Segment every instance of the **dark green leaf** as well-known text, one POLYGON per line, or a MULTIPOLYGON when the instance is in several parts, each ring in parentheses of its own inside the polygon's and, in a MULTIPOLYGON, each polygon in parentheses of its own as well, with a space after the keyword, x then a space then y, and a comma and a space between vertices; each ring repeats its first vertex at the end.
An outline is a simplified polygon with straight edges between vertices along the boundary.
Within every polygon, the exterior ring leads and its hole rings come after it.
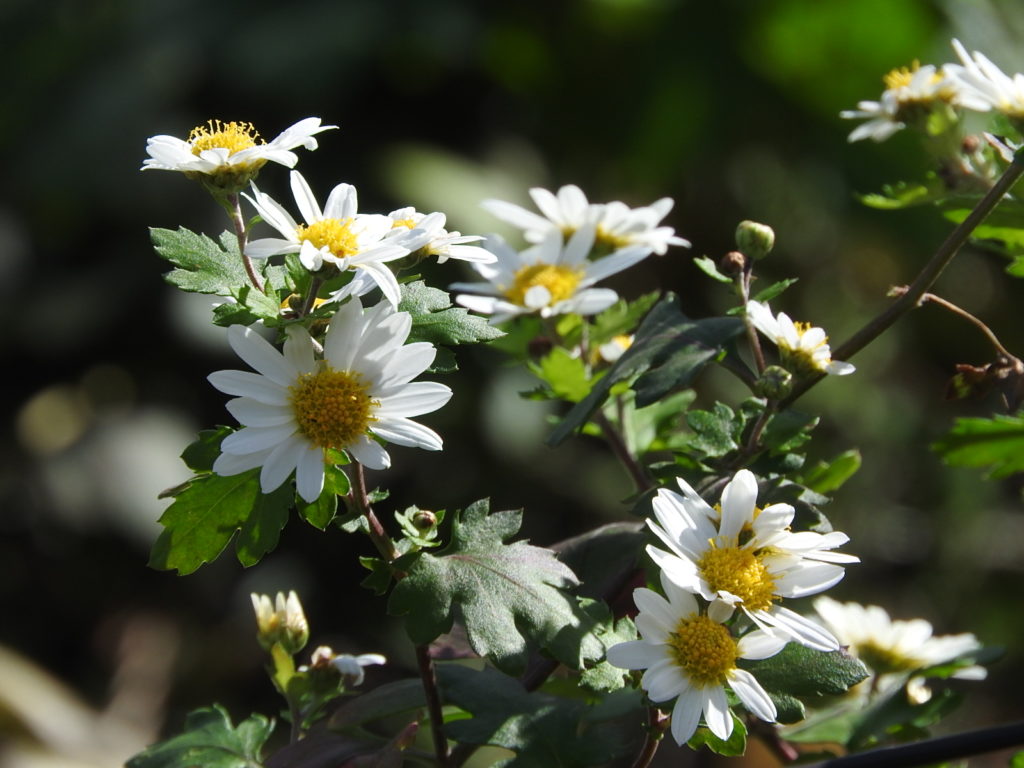
POLYGON ((928 735, 926 730, 954 710, 962 701, 963 696, 947 689, 936 692, 926 703, 913 704, 908 701, 904 687, 897 687, 892 694, 864 712, 850 737, 848 746, 855 750, 890 740, 906 740, 907 736, 918 739, 928 735))
POLYGON ((197 440, 190 444, 182 453, 181 457, 187 466, 195 472, 212 472, 213 463, 220 454, 220 446, 222 439, 232 432, 232 428, 225 426, 220 426, 215 429, 199 431, 197 440))
POLYGON ((681 313, 674 295, 668 294, 650 311, 637 330, 633 344, 595 385, 589 395, 573 408, 546 441, 550 445, 558 445, 574 430, 582 426, 596 409, 604 403, 615 384, 640 377, 634 384, 637 406, 642 407, 650 404, 673 391, 687 387, 703 367, 720 353, 722 344, 743 329, 743 322, 736 318, 710 318, 698 321, 690 320, 681 313))
POLYGON ((235 302, 227 302, 213 307, 213 324, 223 327, 229 327, 232 325, 250 325, 258 321, 260 318, 244 306, 235 302))
POLYGON ((711 411, 696 410, 686 413, 686 421, 695 434, 689 439, 690 446, 700 452, 706 457, 714 458, 723 456, 739 448, 739 440, 743 422, 726 404, 716 403, 711 411))
POLYGON ((387 562, 379 558, 371 557, 360 557, 359 560, 361 565, 369 570, 370 574, 361 581, 359 585, 379 596, 386 594, 394 577, 393 571, 387 562))
MULTIPOLYGON (((599 718, 618 715, 623 707, 616 707, 607 713, 592 709, 584 699, 568 700, 542 693, 527 693, 518 682, 490 668, 479 671, 453 664, 437 666, 444 700, 472 714, 472 718, 450 722, 444 727, 449 736, 462 743, 495 745, 515 751, 516 757, 502 764, 508 768, 536 768, 551 766, 578 768, 605 764, 631 752, 636 747, 629 741, 639 729, 624 727, 625 723, 599 718)), ((623 699, 633 703, 629 708, 630 720, 642 721, 642 699, 632 691, 623 691, 623 699)))
POLYGON ((347 475, 338 467, 326 464, 324 488, 317 500, 311 504, 304 501, 300 497, 296 497, 296 505, 300 516, 313 526, 324 531, 337 514, 338 500, 339 496, 345 496, 349 491, 349 483, 347 475))
POLYGON ((699 727, 694 735, 688 742, 688 746, 695 750, 706 745, 710 751, 725 756, 738 756, 744 754, 746 745, 746 728, 740 719, 733 715, 733 730, 728 740, 723 740, 714 735, 707 727, 699 727))
POLYGON ((851 449, 834 458, 831 462, 819 462, 805 473, 802 480, 803 485, 820 494, 828 494, 840 488, 861 467, 861 455, 857 449, 851 449))
POLYGON ((610 592, 617 582, 622 580, 634 569, 647 541, 644 524, 620 522, 607 524, 583 534, 558 543, 553 547, 558 553, 559 559, 572 569, 581 582, 579 594, 585 597, 597 598, 610 592))
POLYGON ((422 552, 395 564, 408 574, 396 585, 389 602, 389 613, 405 616, 406 631, 415 644, 425 644, 451 629, 457 613, 461 613, 472 648, 505 670, 522 671, 532 643, 550 650, 560 661, 573 668, 580 668, 584 659, 598 657, 604 652, 601 643, 590 633, 594 622, 565 590, 578 584, 575 575, 549 551, 520 541, 508 545, 503 542, 518 531, 521 523, 521 511, 489 512, 488 502, 484 499, 454 517, 451 544, 436 554, 422 552))
POLYGON ((759 292, 753 296, 754 300, 762 302, 768 302, 772 300, 798 281, 800 278, 790 278, 775 283, 759 292))
POLYGON ((226 711, 219 704, 214 706, 193 711, 186 717, 185 732, 150 747, 128 760, 126 768, 193 768, 198 765, 207 768, 258 768, 262 765, 261 750, 274 728, 274 723, 261 715, 255 714, 234 728, 226 711))
POLYGON ((402 295, 398 310, 409 312, 412 317, 412 328, 408 341, 427 341, 436 345, 454 345, 487 341, 504 336, 503 332, 488 324, 484 318, 470 314, 465 308, 453 307, 448 293, 440 289, 429 287, 422 280, 402 285, 402 295))
POLYGON ((249 284, 234 234, 226 232, 222 235, 220 244, 206 236, 192 232, 184 228, 172 230, 154 228, 150 230, 156 253, 177 267, 163 276, 168 282, 185 291, 226 296, 235 296, 241 287, 249 284))
POLYGON ((1024 417, 1019 415, 998 415, 991 419, 981 418, 961 418, 950 432, 931 446, 950 466, 990 467, 989 475, 994 478, 1002 478, 1024 470, 1024 417))
POLYGON ((804 444, 810 437, 810 433, 819 422, 819 417, 806 414, 791 410, 787 410, 773 416, 767 425, 762 436, 762 443, 774 453, 782 453, 789 452, 804 444))
POLYGON ((779 692, 801 697, 843 694, 851 687, 868 676, 868 671, 860 661, 842 651, 825 652, 812 649, 791 641, 777 655, 757 661, 741 661, 740 665, 751 672, 767 692, 779 692))
POLYGON ((246 567, 254 565, 277 546, 281 531, 287 523, 294 498, 294 492, 290 483, 286 483, 269 494, 258 494, 253 505, 252 510, 240 526, 235 548, 239 562, 246 567))
POLYGON ((417 678, 387 683, 359 696, 345 700, 335 711, 329 720, 329 727, 334 730, 341 730, 354 727, 378 719, 424 707, 425 701, 422 681, 417 678))

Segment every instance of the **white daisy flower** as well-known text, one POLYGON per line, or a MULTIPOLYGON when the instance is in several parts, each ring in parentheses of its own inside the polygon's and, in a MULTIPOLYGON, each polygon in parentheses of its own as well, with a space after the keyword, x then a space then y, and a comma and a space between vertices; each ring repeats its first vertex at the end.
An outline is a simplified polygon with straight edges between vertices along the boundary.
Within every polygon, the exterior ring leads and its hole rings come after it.
POLYGON ((593 245, 595 232, 593 224, 576 231, 564 246, 560 232, 552 232, 539 244, 518 253, 497 237, 488 238, 488 247, 497 257, 493 264, 473 263, 474 268, 488 283, 457 283, 450 285, 451 290, 469 292, 456 296, 456 301, 474 311, 492 315, 490 323, 496 324, 521 314, 538 313, 544 318, 567 313, 588 315, 603 311, 618 300, 618 295, 611 289, 590 287, 595 283, 644 259, 650 253, 646 248, 635 246, 621 249, 607 256, 594 260, 586 259, 593 245))
POLYGON ((664 255, 671 244, 689 247, 690 242, 674 235, 674 228, 657 225, 669 212, 674 204, 671 198, 663 198, 649 205, 634 209, 619 201, 603 204, 591 204, 577 185, 565 185, 554 194, 544 188, 532 188, 529 193, 543 216, 539 215, 512 203, 493 199, 483 201, 482 207, 503 221, 523 230, 525 239, 532 243, 540 243, 554 231, 559 231, 566 240, 580 229, 591 225, 595 227, 595 243, 614 249, 637 245, 649 248, 648 252, 664 255))
POLYGON ((261 490, 267 494, 276 489, 295 471, 299 495, 308 502, 316 501, 322 491, 329 450, 342 450, 371 470, 390 467, 390 456, 374 437, 404 446, 440 451, 443 442, 438 434, 409 418, 441 408, 453 394, 447 386, 433 382, 411 382, 431 365, 437 350, 426 341, 403 345, 411 329, 411 316, 383 302, 364 311, 358 299, 352 299, 334 314, 323 344, 323 360, 315 357, 313 339, 302 327, 291 327, 282 354, 250 328, 231 326, 227 335, 235 352, 258 373, 230 370, 214 372, 207 379, 220 391, 235 396, 226 407, 244 427, 225 438, 213 469, 219 475, 234 475, 261 466, 261 490))
POLYGON ((449 232, 445 229, 446 217, 444 213, 438 212, 423 214, 409 206, 389 213, 394 231, 391 236, 395 242, 405 247, 414 254, 420 251, 425 255, 436 257, 439 264, 443 263, 450 258, 470 262, 490 263, 496 261, 496 256, 485 248, 470 243, 479 243, 485 239, 481 236, 465 236, 456 231, 449 232))
POLYGON ((851 142, 869 138, 877 142, 883 141, 906 126, 907 122, 925 117, 938 104, 960 105, 960 95, 954 75, 960 68, 953 64, 937 68, 933 65, 920 66, 916 60, 910 68, 905 67, 893 70, 883 77, 886 88, 878 101, 860 101, 856 110, 847 110, 840 113, 843 119, 866 119, 867 121, 853 130, 847 140, 851 142))
POLYGON ((251 123, 212 120, 192 130, 187 140, 165 135, 154 136, 147 140, 148 159, 143 162, 142 170, 153 169, 167 170, 240 180, 243 187, 266 162, 274 162, 292 168, 299 158, 292 150, 300 146, 312 151, 318 147, 314 134, 339 127, 321 125, 321 118, 309 117, 291 126, 268 143, 263 141, 251 123))
POLYGON ((849 541, 846 533, 791 532, 789 528, 796 510, 789 504, 774 504, 761 509, 756 506, 757 480, 749 470, 740 470, 724 488, 719 511, 706 503, 682 478, 677 480, 683 495, 662 488, 652 502, 656 521, 648 520, 649 527, 670 548, 669 552, 648 545, 647 552, 671 580, 681 588, 701 595, 705 600, 722 602, 740 609, 760 627, 773 629, 809 647, 824 651, 837 650, 840 643, 820 625, 778 604, 781 599, 802 597, 820 592, 837 583, 845 575, 841 563, 859 562, 857 557, 829 551, 849 541))
MULTIPOLYGON (((894 620, 882 607, 851 602, 841 603, 823 595, 814 600, 814 609, 845 647, 882 678, 881 691, 890 688, 895 682, 906 683, 908 692, 915 703, 923 703, 930 698, 931 692, 924 683, 922 677, 910 674, 922 669, 947 663, 983 647, 974 634, 966 633, 934 637, 932 625, 924 619, 894 620)), ((981 680, 987 676, 987 669, 978 665, 966 665, 951 676, 960 679, 981 680)))
POLYGON ((751 301, 745 307, 751 323, 778 347, 783 366, 793 373, 845 375, 855 372, 855 366, 847 362, 831 360, 831 351, 825 331, 808 323, 794 322, 784 312, 774 316, 766 303, 751 301))
POLYGON ((962 92, 962 102, 967 108, 979 111, 988 111, 993 109, 1017 120, 1024 119, 1024 74, 1017 73, 1010 77, 980 52, 969 53, 957 39, 952 39, 952 45, 964 67, 956 69, 954 76, 962 92))
POLYGON ((290 175, 291 187, 296 204, 306 224, 298 224, 282 206, 252 185, 253 197, 246 195, 266 222, 276 229, 284 238, 267 238, 253 240, 246 244, 245 253, 252 258, 267 258, 277 254, 298 253, 301 263, 311 271, 319 271, 325 262, 336 266, 340 271, 355 270, 355 279, 332 296, 332 300, 340 300, 352 295, 361 295, 377 285, 395 308, 400 300, 400 290, 395 276, 384 264, 409 254, 409 249, 387 237, 392 232, 392 221, 387 215, 359 214, 356 188, 348 184, 338 184, 331 192, 323 209, 318 204, 308 184, 299 172, 293 171, 290 175))
POLYGON ((333 668, 341 675, 343 686, 352 687, 360 685, 364 681, 365 675, 364 668, 368 666, 386 664, 387 660, 385 656, 375 653, 360 654, 356 656, 348 654, 335 654, 332 648, 328 646, 318 646, 311 656, 310 664, 300 666, 298 671, 307 672, 313 669, 333 668))
POLYGON ((761 659, 773 656, 785 646, 787 640, 760 630, 750 632, 737 640, 722 623, 730 618, 734 609, 721 602, 713 603, 703 615, 693 595, 677 586, 663 572, 661 580, 667 599, 646 587, 634 590, 634 601, 640 612, 634 619, 642 639, 618 644, 607 650, 608 663, 623 669, 645 669, 641 684, 650 699, 657 703, 677 699, 672 709, 670 731, 677 744, 683 745, 692 737, 702 716, 711 732, 720 739, 728 739, 733 730, 733 718, 726 697, 726 686, 734 693, 749 712, 768 722, 775 722, 777 714, 775 705, 753 675, 735 665, 738 659, 761 659))

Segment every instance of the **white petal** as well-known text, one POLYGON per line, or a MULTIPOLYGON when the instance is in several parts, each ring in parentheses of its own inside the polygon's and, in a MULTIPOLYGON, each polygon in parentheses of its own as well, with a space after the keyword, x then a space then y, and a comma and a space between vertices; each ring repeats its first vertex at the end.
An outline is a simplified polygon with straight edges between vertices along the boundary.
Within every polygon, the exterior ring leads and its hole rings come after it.
POLYGON ((434 382, 415 382, 407 385, 401 390, 390 396, 378 398, 380 412, 389 416, 410 417, 432 412, 446 404, 452 395, 452 390, 445 385, 434 382))
POLYGON ((695 732, 701 716, 703 707, 703 699, 700 691, 693 688, 687 688, 678 698, 672 712, 670 731, 677 744, 681 747, 688 742, 695 732))
POLYGON ((316 223, 323 219, 323 214, 308 184, 302 175, 296 171, 291 171, 290 176, 290 185, 297 206, 303 218, 307 225, 316 223))
POLYGON ((645 669, 665 659, 665 652, 663 647, 655 646, 642 640, 622 642, 607 649, 607 660, 611 665, 621 669, 645 669))
POLYGON ((265 450, 285 441, 296 432, 296 423, 289 423, 280 426, 264 427, 246 427, 225 437, 221 444, 222 453, 245 454, 265 450))
POLYGON ((295 469, 301 452, 307 450, 307 444, 305 440, 297 437, 282 442, 276 446, 264 462, 260 477, 262 493, 269 493, 281 486, 295 469))
POLYGON ((839 582, 845 576, 845 569, 841 566, 825 563, 817 563, 809 561, 803 561, 800 566, 789 571, 775 581, 775 594, 785 597, 796 598, 818 593, 827 589, 839 582))
POLYGON ((369 437, 364 435, 355 443, 344 448, 356 462, 357 461, 369 469, 380 470, 387 469, 390 465, 390 458, 386 450, 369 437))
POLYGON ((690 686, 682 671, 672 660, 663 656, 662 659, 649 667, 642 677, 641 684, 651 700, 658 702, 666 701, 676 697, 690 686))
POLYGON ((288 391, 265 377, 261 375, 248 372, 231 370, 224 370, 211 373, 206 379, 218 390, 227 394, 248 397, 270 405, 285 405, 289 402, 288 391))
POLYGON ((741 658, 753 660, 768 658, 775 655, 783 649, 787 643, 786 638, 760 630, 754 630, 741 637, 737 644, 737 650, 741 658))
POLYGON ((737 472, 733 478, 726 486, 722 493, 721 506, 721 520, 719 534, 731 541, 735 539, 745 524, 752 522, 758 489, 756 479, 751 471, 743 469, 737 472))
POLYGON ((218 456, 213 465, 213 472, 222 476, 233 476, 261 466, 270 452, 270 449, 253 453, 237 455, 222 453, 218 456))
POLYGON ((708 727, 714 735, 723 740, 728 739, 733 729, 733 721, 732 714, 729 708, 724 690, 721 686, 711 686, 703 689, 704 700, 703 707, 706 722, 708 727))
POLYGON ((251 328, 240 325, 232 325, 228 330, 228 339, 231 346, 241 359, 258 372, 282 387, 290 387, 298 377, 298 370, 274 347, 251 328))
POLYGON ((394 417, 386 420, 382 419, 370 425, 370 430, 375 434, 390 442, 405 446, 437 451, 443 448, 442 438, 434 431, 416 422, 404 418, 394 417))
POLYGON ((269 405, 250 398, 241 397, 230 400, 226 405, 227 410, 243 425, 259 427, 276 426, 294 421, 294 414, 289 407, 269 405))
POLYGON ((730 687, 748 710, 757 717, 768 722, 774 722, 777 717, 777 711, 774 703, 752 674, 743 669, 733 669, 729 676, 730 687))
POLYGON ((822 651, 831 651, 839 649, 839 644, 835 637, 827 630, 814 622, 790 610, 780 606, 775 606, 771 611, 751 611, 749 615, 763 623, 777 628, 805 646, 822 651))
POLYGON ((681 617, 673 612, 671 605, 667 600, 650 589, 644 588, 636 588, 633 593, 634 603, 639 611, 635 620, 644 640, 653 643, 664 643, 667 635, 675 631, 681 617))
POLYGON ((296 484, 298 493, 306 502, 313 503, 318 499, 323 489, 325 477, 325 472, 323 451, 315 446, 306 446, 306 450, 299 451, 296 462, 296 484))

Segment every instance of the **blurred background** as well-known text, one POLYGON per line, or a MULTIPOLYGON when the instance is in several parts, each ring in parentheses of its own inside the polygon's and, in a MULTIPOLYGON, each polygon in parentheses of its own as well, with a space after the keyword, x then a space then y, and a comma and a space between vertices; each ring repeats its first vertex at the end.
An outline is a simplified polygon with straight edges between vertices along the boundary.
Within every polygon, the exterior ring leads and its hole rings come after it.
MULTIPOLYGON (((836 345, 886 304, 886 288, 910 281, 951 227, 932 209, 880 213, 855 199, 889 181, 923 176, 927 161, 914 136, 850 145, 839 111, 880 95, 882 74, 913 61, 949 62, 953 35, 1013 72, 1024 70, 1024 5, 981 0, 719 0, 523 0, 513 3, 395 0, 248 0, 3 0, 0 4, 0 62, 7 75, 0 93, 0 317, 7 409, 0 458, 0 766, 115 766, 156 738, 180 730, 185 712, 219 700, 236 719, 280 706, 264 675, 248 593, 299 589, 317 642, 348 653, 384 652, 393 664, 369 670, 367 686, 412 672, 412 650, 379 601, 356 586, 363 574, 353 555, 372 553, 368 540, 323 535, 295 520, 260 567, 244 571, 231 552, 187 578, 145 566, 164 503, 156 495, 189 477, 178 456, 199 429, 231 421, 206 374, 240 365, 209 318, 210 301, 166 286, 146 228, 183 226, 215 236, 228 222, 199 186, 174 173, 139 173, 148 135, 183 136, 209 118, 252 121, 267 140, 305 116, 342 126, 320 136, 320 150, 302 154, 299 167, 321 198, 341 180, 358 186, 361 211, 387 212, 404 205, 447 212, 449 227, 473 235, 501 230, 477 204, 486 196, 528 204, 527 188, 578 183, 592 200, 646 204, 667 194, 677 202, 667 220, 694 248, 651 258, 610 284, 628 296, 657 289, 676 291, 692 317, 724 311, 733 297, 694 268, 692 256, 722 256, 741 218, 773 225, 778 247, 760 269, 764 281, 800 276, 775 308, 826 327, 836 345)), ((946 470, 928 447, 959 415, 990 414, 999 402, 949 402, 943 392, 956 363, 985 364, 992 355, 974 329, 935 308, 918 310, 856 358, 857 375, 814 388, 802 408, 823 414, 810 461, 860 447, 865 463, 826 512, 863 559, 831 595, 882 604, 897 618, 925 617, 942 633, 968 631, 1008 651, 987 682, 964 684, 971 705, 942 725, 946 732, 1020 718, 1023 532, 1019 482, 987 483, 977 470, 946 470)), ((601 446, 580 438, 548 450, 546 405, 517 397, 535 383, 486 348, 460 353, 452 404, 424 420, 446 437, 441 455, 396 448, 394 470, 370 478, 393 491, 381 517, 408 506, 459 508, 488 495, 496 508, 526 507, 524 535, 545 546, 594 524, 628 517, 629 481, 601 446)), ((969 247, 945 274, 936 291, 985 319, 1011 351, 1024 352, 1019 309, 1024 286, 1005 275, 1000 258, 969 247)), ((712 372, 698 386, 701 406, 741 394, 727 375, 712 372)), ((260 188, 287 201, 287 172, 268 165, 260 188)), ((436 285, 471 277, 456 261, 428 275, 436 285)))

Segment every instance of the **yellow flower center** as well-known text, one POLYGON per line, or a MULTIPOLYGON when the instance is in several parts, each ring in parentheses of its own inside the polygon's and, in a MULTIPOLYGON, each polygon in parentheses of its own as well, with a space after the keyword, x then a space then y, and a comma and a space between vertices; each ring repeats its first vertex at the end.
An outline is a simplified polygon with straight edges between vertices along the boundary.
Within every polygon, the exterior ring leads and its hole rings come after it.
POLYGON ((595 236, 595 242, 609 247, 613 251, 626 246, 632 242, 628 235, 619 235, 609 230, 601 224, 597 228, 595 236))
POLYGON ((520 306, 526 306, 525 297, 528 291, 537 286, 545 287, 550 295, 549 306, 573 296, 580 281, 584 275, 584 270, 557 265, 541 263, 521 268, 515 275, 513 285, 505 291, 505 295, 511 302, 520 306))
POLYGON ((921 68, 918 60, 914 60, 909 68, 907 67, 896 68, 882 77, 887 90, 893 90, 909 86, 915 73, 921 68))
POLYGON ((342 219, 324 219, 308 226, 300 226, 297 231, 297 236, 301 239, 307 240, 319 249, 325 247, 333 254, 340 258, 351 256, 360 252, 357 236, 351 229, 353 218, 342 219))
POLYGON ((744 607, 750 610, 764 610, 770 608, 775 598, 774 592, 775 586, 772 576, 763 562, 764 552, 756 552, 748 548, 732 547, 718 547, 713 545, 701 557, 697 563, 701 575, 714 591, 724 590, 740 598, 744 607))
POLYGON ((214 148, 225 148, 229 150, 229 154, 234 154, 243 150, 265 143, 259 135, 252 124, 247 122, 231 122, 225 123, 219 120, 210 120, 204 125, 198 126, 191 131, 188 141, 191 145, 193 154, 198 156, 202 151, 214 148))
POLYGON ((866 665, 879 674, 898 672, 908 672, 923 667, 925 662, 896 652, 891 648, 881 646, 870 641, 856 645, 854 652, 866 665))
POLYGON ((314 444, 324 449, 343 449, 357 441, 375 419, 372 415, 373 408, 379 403, 368 396, 369 386, 358 373, 336 370, 325 364, 321 370, 310 374, 303 374, 291 388, 291 403, 299 431, 314 444))
POLYGON ((691 616, 681 620, 675 631, 669 634, 667 642, 672 659, 685 673, 692 684, 699 688, 720 685, 726 682, 728 673, 735 668, 738 655, 737 645, 726 627, 705 616, 691 616))
POLYGON ((399 219, 393 220, 392 225, 392 229, 403 227, 410 229, 414 229, 416 226, 416 222, 411 218, 407 218, 405 219, 399 219))

